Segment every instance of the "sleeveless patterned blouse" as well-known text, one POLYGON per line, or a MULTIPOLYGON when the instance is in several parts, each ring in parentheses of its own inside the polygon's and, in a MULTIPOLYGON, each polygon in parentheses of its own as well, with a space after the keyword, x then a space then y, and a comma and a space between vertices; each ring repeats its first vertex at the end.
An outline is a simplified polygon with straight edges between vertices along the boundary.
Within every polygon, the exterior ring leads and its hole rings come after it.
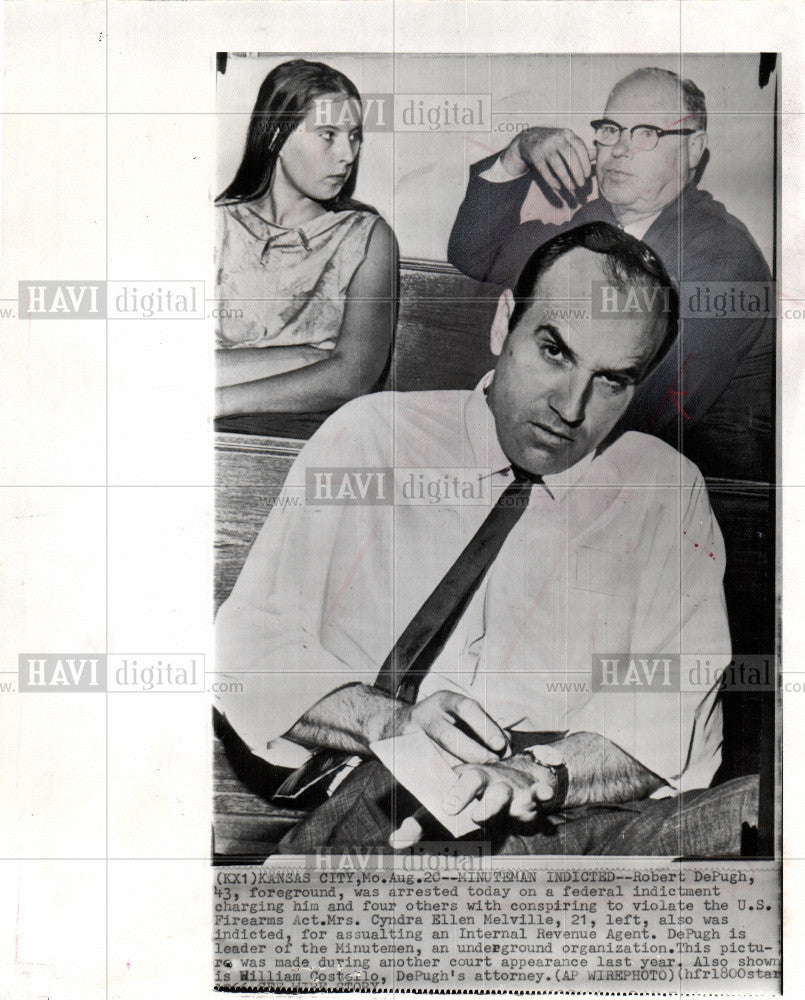
POLYGON ((290 230, 266 221, 247 204, 217 206, 218 242, 216 260, 218 305, 223 317, 217 320, 217 347, 226 348, 309 345, 332 350, 338 337, 344 314, 348 284, 365 257, 370 234, 379 216, 363 210, 329 211, 290 230))

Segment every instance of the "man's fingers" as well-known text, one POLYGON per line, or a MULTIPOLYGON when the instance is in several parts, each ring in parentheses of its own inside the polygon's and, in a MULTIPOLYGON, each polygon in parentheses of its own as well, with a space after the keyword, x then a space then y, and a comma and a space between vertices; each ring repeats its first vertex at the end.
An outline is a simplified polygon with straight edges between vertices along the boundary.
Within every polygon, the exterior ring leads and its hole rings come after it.
POLYGON ((533 751, 541 764, 551 766, 557 766, 564 763, 564 754, 557 746, 550 744, 540 744, 529 748, 527 752, 533 751))
POLYGON ((396 850, 403 850, 408 848, 419 842, 423 832, 421 824, 413 817, 408 817, 402 823, 398 830, 394 831, 389 838, 389 843, 392 848, 396 850))
POLYGON ((559 192, 561 189, 561 184, 554 175, 548 163, 547 159, 540 155, 532 158, 532 165, 534 169, 554 191, 559 192))
POLYGON ((591 156, 585 143, 572 129, 537 129, 522 134, 518 147, 519 153, 555 192, 560 193, 563 187, 569 192, 574 192, 578 188, 583 187, 592 173, 592 164, 595 154, 591 156))
POLYGON ((584 174, 584 180, 588 179, 592 171, 592 164, 595 157, 596 148, 594 146, 592 154, 583 140, 573 132, 569 130, 569 134, 566 135, 567 140, 573 148, 577 155, 584 174))
POLYGON ((465 768, 460 771, 458 779, 444 799, 443 804, 445 811, 454 816, 463 809, 487 787, 488 777, 483 770, 476 768, 465 768))
POLYGON ((548 164, 567 191, 571 192, 575 190, 575 185, 571 176, 567 169, 565 162, 559 151, 554 151, 548 158, 548 164))
POLYGON ((479 764, 490 763, 499 759, 488 748, 474 740, 455 727, 449 719, 439 719, 425 730, 429 736, 444 749, 464 762, 479 764))
POLYGON ((454 716, 460 719, 476 734, 480 741, 496 753, 500 754, 504 752, 509 744, 503 731, 475 700, 458 695, 456 699, 450 706, 454 716))
POLYGON ((509 810, 511 816, 518 820, 525 821, 534 819, 538 810, 534 785, 527 788, 518 789, 513 793, 509 810))
POLYGON ((573 145, 568 144, 561 151, 566 164, 572 175, 576 187, 582 187, 586 182, 589 172, 589 168, 586 172, 577 151, 573 145))
POLYGON ((476 823, 482 823, 508 808, 512 799, 513 789, 511 785, 505 782, 494 781, 486 789, 481 800, 471 811, 470 816, 476 823))
POLYGON ((539 780, 530 788, 536 798, 536 799, 543 802, 551 799, 554 794, 553 788, 546 781, 539 780))
POLYGON ((468 766, 455 768, 459 778, 447 795, 443 803, 446 812, 454 816, 477 798, 481 800, 470 810, 470 817, 477 823, 484 823, 492 817, 504 811, 516 819, 526 821, 534 819, 538 811, 539 803, 551 799, 554 792, 549 782, 541 779, 531 785, 519 787, 519 782, 499 777, 497 768, 472 767, 468 766))

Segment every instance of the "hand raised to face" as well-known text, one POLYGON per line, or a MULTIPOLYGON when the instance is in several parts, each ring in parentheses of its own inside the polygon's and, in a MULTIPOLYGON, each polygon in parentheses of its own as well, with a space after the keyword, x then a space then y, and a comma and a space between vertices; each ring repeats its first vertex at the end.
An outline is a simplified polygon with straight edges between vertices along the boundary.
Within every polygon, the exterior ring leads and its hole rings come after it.
POLYGON ((527 167, 538 175, 557 195, 564 189, 570 193, 574 193, 585 186, 592 173, 595 151, 588 148, 582 139, 569 128, 534 127, 523 131, 512 143, 504 155, 504 166, 512 173, 520 172, 527 167))

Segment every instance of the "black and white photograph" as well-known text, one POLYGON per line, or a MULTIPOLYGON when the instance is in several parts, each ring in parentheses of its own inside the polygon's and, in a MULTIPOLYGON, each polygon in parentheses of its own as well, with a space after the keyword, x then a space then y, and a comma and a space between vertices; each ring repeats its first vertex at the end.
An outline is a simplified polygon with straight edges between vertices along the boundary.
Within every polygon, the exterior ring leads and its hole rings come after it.
MULTIPOLYGON (((582 858, 674 859, 679 873, 708 861, 769 861, 779 858, 777 663, 777 264, 780 59, 773 53, 705 55, 385 55, 231 53, 217 56, 216 341, 216 706, 214 710, 214 863, 275 866, 300 855, 324 867, 371 850, 393 871, 431 856, 468 864, 575 873, 582 858)), ((674 958, 673 935, 655 952, 662 981, 708 980, 699 956, 674 958)), ((507 972, 502 950, 491 978, 436 978, 446 989, 541 982, 507 972)), ((579 982, 631 977, 620 960, 598 958, 579 982)), ((242 983, 282 985, 284 973, 241 967, 242 983)), ((303 966, 312 978, 291 980, 307 990, 327 982, 323 961, 303 966)), ((780 914, 771 896, 762 931, 774 942, 780 914)), ((395 966, 362 986, 400 985, 395 966)), ((764 866, 769 892, 777 893, 775 866, 764 866)))
POLYGON ((805 395, 803 7, 794 0, 93 0, 7 1, 0 19, 0 487, 0 1000, 115 1000, 260 996, 799 996, 805 976, 802 764, 805 721, 803 399, 805 395))

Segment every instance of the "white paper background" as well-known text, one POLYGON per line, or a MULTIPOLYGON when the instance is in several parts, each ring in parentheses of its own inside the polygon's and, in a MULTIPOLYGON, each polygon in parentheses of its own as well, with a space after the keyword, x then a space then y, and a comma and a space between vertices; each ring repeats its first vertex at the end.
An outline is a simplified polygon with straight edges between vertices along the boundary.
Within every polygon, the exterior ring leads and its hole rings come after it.
MULTIPOLYGON (((653 52, 783 51, 783 286, 790 299, 805 299, 802 96, 805 91, 801 4, 767 2, 537 3, 234 2, 11 2, 5 4, 0 306, 14 306, 19 279, 201 280, 211 281, 210 196, 215 194, 215 51, 653 52)), ((203 322, 0 321, 0 485, 1 680, 12 679, 19 652, 97 650, 211 652, 212 550, 211 329, 203 322)), ((209 732, 203 694, 0 696, 0 752, 3 804, 0 816, 0 997, 93 1000, 97 998, 200 997, 211 994, 209 732)), ((803 322, 783 324, 785 575, 786 670, 803 663, 803 468, 803 322)), ((789 943, 802 932, 804 798, 794 785, 786 800, 786 993, 797 996, 803 949, 789 943)), ((787 698, 785 754, 789 773, 800 774, 796 748, 805 717, 805 691, 787 698)))

